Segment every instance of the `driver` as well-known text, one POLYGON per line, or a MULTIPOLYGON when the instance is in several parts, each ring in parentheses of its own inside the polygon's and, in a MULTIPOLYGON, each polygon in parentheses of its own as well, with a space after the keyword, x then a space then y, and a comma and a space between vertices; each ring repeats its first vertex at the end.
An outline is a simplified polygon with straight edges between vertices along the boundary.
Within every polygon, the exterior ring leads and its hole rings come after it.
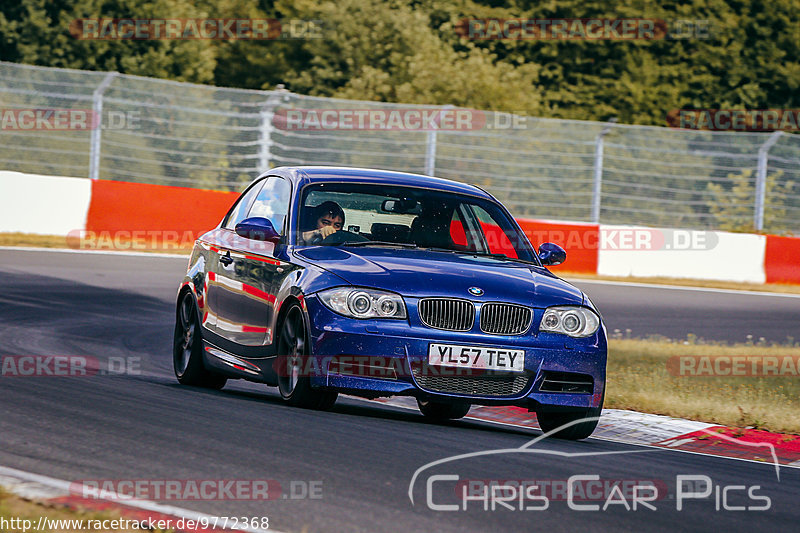
POLYGON ((319 242, 343 228, 345 220, 345 215, 343 209, 335 202, 331 201, 327 201, 312 209, 314 209, 311 219, 314 223, 312 229, 302 232, 302 238, 306 243, 319 242))

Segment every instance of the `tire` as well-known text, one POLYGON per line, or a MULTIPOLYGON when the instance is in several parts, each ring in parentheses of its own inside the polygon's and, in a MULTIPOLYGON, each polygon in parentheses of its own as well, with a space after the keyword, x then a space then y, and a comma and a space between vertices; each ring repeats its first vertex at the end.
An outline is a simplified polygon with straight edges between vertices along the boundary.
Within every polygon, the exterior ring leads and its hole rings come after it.
POLYGON ((425 417, 435 421, 443 421, 463 418, 470 410, 472 404, 466 403, 444 403, 417 399, 418 407, 420 411, 425 417))
POLYGON ((178 380, 182 385, 196 386, 218 390, 223 388, 228 378, 209 371, 205 367, 202 354, 203 346, 200 324, 198 320, 197 309, 194 298, 191 292, 186 292, 181 299, 177 309, 173 348, 173 369, 178 380))
POLYGON ((591 408, 577 412, 548 412, 545 410, 537 411, 537 417, 541 430, 545 433, 547 433, 572 422, 584 419, 589 419, 582 422, 578 422, 549 436, 568 440, 579 440, 587 438, 592 434, 598 424, 598 419, 601 413, 602 405, 597 408, 591 408))
POLYGON ((310 409, 327 410, 334 406, 339 392, 322 389, 316 389, 312 387, 308 376, 301 375, 304 361, 308 353, 308 349, 306 327, 301 308, 296 304, 291 304, 282 321, 279 331, 277 348, 278 352, 278 364, 284 368, 278 370, 278 387, 282 398, 288 405, 310 409))

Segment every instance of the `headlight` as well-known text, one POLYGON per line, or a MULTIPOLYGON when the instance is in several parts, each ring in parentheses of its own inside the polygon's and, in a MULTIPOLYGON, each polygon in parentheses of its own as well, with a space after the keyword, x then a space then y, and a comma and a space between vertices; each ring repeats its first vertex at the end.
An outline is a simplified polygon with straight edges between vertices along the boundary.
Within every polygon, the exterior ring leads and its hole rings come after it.
POLYGON ((598 330, 600 323, 599 317, 589 309, 584 307, 570 306, 564 306, 562 307, 552 307, 547 309, 541 321, 540 327, 540 331, 545 331, 564 334, 573 337, 585 337, 593 334, 598 330))
POLYGON ((328 308, 337 313, 347 316, 360 319, 377 318, 391 318, 402 319, 406 318, 406 309, 402 297, 393 293, 369 289, 341 287, 318 292, 319 298, 328 308))

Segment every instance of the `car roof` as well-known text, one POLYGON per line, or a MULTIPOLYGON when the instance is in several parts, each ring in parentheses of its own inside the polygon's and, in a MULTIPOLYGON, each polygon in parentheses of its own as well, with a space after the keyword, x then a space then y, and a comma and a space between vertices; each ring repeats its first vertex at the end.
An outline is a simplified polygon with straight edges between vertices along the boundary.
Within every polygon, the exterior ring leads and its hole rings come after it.
POLYGON ((272 169, 262 175, 278 175, 288 178, 300 188, 312 183, 331 182, 347 182, 418 187, 471 195, 493 200, 492 196, 476 186, 446 179, 410 173, 385 170, 350 167, 318 166, 287 166, 272 169))

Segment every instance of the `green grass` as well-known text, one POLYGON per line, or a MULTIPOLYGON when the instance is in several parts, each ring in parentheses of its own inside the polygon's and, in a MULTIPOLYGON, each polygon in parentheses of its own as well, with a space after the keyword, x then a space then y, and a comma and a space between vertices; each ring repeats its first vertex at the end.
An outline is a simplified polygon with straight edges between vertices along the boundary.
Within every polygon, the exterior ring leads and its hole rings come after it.
MULTIPOLYGON (((87 521, 121 519, 121 515, 111 511, 95 511, 71 508, 61 504, 53 504, 25 499, 0 488, 0 516, 12 527, 0 529, 0 531, 7 531, 17 533, 24 533, 20 521, 28 520, 32 523, 28 533, 44 533, 64 533, 68 532, 83 533, 90 531, 87 521), (79 529, 66 527, 55 529, 47 526, 47 522, 43 522, 42 530, 35 530, 41 516, 54 520, 84 520, 84 529, 79 529)), ((128 529, 103 529, 101 533, 130 532, 141 533, 142 529, 133 527, 128 529)), ((106 522, 109 526, 112 522, 106 522)), ((126 524, 123 522, 118 525, 126 524)))
POLYGON ((606 408, 628 409, 738 427, 750 427, 778 432, 800 434, 800 377, 791 375, 776 377, 686 377, 674 376, 668 371, 667 362, 671 356, 699 355, 800 356, 800 344, 790 341, 783 345, 768 345, 762 342, 732 345, 699 342, 693 338, 683 341, 672 341, 664 339, 610 339, 606 401, 606 408))
MULTIPOLYGON (((0 246, 30 247, 45 248, 57 248, 61 249, 70 248, 75 249, 80 246, 78 240, 61 236, 43 235, 20 233, 0 233, 0 246)), ((160 247, 148 247, 147 243, 131 241, 120 241, 116 243, 110 240, 102 240, 84 247, 86 250, 119 251, 127 251, 153 253, 190 254, 192 250, 191 244, 183 244, 179 247, 175 245, 160 247)))

